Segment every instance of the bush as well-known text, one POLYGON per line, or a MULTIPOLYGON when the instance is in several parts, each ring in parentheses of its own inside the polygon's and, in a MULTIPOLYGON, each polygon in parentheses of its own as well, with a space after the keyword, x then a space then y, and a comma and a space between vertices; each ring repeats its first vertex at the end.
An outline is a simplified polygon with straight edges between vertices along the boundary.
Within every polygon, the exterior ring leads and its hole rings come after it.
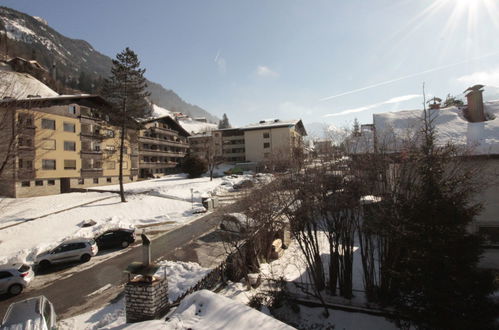
POLYGON ((239 167, 235 167, 233 168, 228 170, 224 172, 224 174, 229 175, 235 174, 238 175, 243 174, 243 169, 239 167))
POLYGON ((190 179, 191 178, 195 178, 199 177, 204 173, 206 172, 208 168, 207 165, 206 161, 198 157, 191 155, 187 155, 184 159, 182 166, 182 171, 188 174, 190 179))

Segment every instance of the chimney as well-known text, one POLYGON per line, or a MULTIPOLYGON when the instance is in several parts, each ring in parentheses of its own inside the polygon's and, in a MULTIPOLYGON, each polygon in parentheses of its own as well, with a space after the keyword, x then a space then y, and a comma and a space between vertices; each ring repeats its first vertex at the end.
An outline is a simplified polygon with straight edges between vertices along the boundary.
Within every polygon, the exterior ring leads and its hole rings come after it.
POLYGON ((433 110, 437 110, 440 109, 441 104, 442 100, 441 99, 437 97, 434 97, 427 102, 429 105, 429 109, 433 110))
POLYGON ((483 85, 475 85, 467 89, 465 92, 464 92, 467 98, 467 114, 469 122, 482 122, 486 120, 483 103, 483 85))

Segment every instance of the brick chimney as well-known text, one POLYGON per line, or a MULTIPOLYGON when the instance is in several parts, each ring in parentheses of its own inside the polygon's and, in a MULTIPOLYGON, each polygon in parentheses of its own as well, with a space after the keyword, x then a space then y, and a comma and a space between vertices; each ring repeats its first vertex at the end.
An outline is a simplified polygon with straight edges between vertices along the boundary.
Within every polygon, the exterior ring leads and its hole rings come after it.
POLYGON ((437 97, 433 97, 432 99, 427 102, 429 104, 429 108, 433 110, 441 109, 440 108, 442 100, 441 99, 437 97))
POLYGON ((474 85, 466 90, 464 93, 467 98, 467 117, 470 122, 482 122, 486 120, 483 103, 483 85, 474 85))

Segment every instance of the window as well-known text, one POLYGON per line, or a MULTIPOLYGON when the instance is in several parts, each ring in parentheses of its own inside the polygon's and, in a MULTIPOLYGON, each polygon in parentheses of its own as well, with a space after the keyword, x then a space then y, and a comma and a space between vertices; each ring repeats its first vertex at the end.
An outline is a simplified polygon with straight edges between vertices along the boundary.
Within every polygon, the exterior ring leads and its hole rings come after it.
POLYGON ((109 137, 114 137, 115 135, 114 131, 112 130, 105 130, 104 134, 109 137))
POLYGON ((81 179, 78 179, 78 184, 80 185, 84 185, 85 181, 83 178, 79 178, 81 179))
POLYGON ((28 114, 19 114, 18 118, 19 124, 20 126, 27 127, 33 127, 33 116, 28 114))
POLYGON ((116 168, 116 162, 114 161, 107 161, 106 164, 106 169, 111 170, 116 168))
POLYGON ((264 143, 263 146, 265 148, 270 148, 270 143, 264 143))
POLYGON ((101 149, 100 144, 97 144, 93 145, 93 151, 99 152, 101 149))
POLYGON ((270 134, 268 133, 263 133, 263 138, 270 138, 270 134))
POLYGON ((32 147, 32 140, 31 138, 19 137, 18 140, 18 145, 21 147, 32 147))
POLYGON ((99 182, 99 178, 93 178, 93 182, 94 184, 98 184, 99 182))
POLYGON ((42 140, 42 149, 49 150, 55 150, 56 148, 56 140, 54 139, 46 139, 42 140))
POLYGON ((55 185, 55 180, 47 180, 47 184, 50 185, 55 185))
POLYGON ((113 145, 106 145, 105 149, 106 149, 107 152, 114 152, 115 150, 115 146, 113 145))
POLYGON ((22 187, 30 187, 30 181, 22 181, 21 184, 22 187))
POLYGON ((55 124, 55 120, 46 119, 42 119, 42 128, 44 129, 48 129, 55 130, 56 125, 55 124))
POLYGON ((108 178, 110 177, 106 178, 107 183, 111 183, 112 182, 112 178, 108 178))
POLYGON ((14 276, 9 272, 7 271, 1 271, 0 274, 0 279, 2 279, 14 276))
POLYGON ((64 150, 67 151, 76 151, 76 143, 72 141, 64 141, 64 150))
POLYGON ((35 182, 35 186, 43 186, 43 180, 36 180, 35 182))
POLYGON ((18 167, 19 169, 23 168, 23 162, 24 164, 23 159, 19 159, 18 162, 18 167))
POLYGON ((75 132, 75 124, 66 122, 63 123, 63 128, 65 132, 75 132))
POLYGON ((33 164, 32 160, 26 160, 24 163, 26 169, 31 169, 33 168, 33 164))
POLYGON ((71 114, 76 115, 76 105, 70 105, 68 108, 68 112, 71 114))
POLYGON ((56 160, 44 159, 42 161, 42 169, 45 170, 55 170, 56 168, 56 160))
POLYGON ((75 170, 76 168, 76 160, 64 160, 64 169, 67 170, 75 170))

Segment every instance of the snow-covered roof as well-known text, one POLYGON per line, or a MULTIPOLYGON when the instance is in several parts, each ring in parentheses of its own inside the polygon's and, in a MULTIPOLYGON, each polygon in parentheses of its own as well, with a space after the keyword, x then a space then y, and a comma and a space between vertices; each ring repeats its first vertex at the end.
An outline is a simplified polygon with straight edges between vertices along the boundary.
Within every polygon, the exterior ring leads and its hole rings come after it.
POLYGON ((155 117, 159 117, 168 116, 173 117, 173 113, 170 111, 157 105, 153 103, 152 104, 152 116, 155 117))
POLYGON ((179 123, 184 129, 190 133, 194 133, 194 134, 206 131, 209 131, 217 129, 217 125, 212 123, 200 122, 193 119, 189 117, 185 118, 178 118, 179 123))
MULTIPOLYGON (((470 122, 465 119, 462 110, 454 106, 436 110, 428 110, 429 119, 431 118, 435 127, 437 136, 437 143, 442 145, 448 143, 469 149, 472 154, 479 155, 499 154, 499 101, 484 102, 484 110, 491 120, 480 122, 470 122)), ((373 114, 373 119, 376 130, 377 139, 379 144, 387 146, 394 151, 400 150, 403 145, 408 142, 417 140, 417 136, 422 126, 423 114, 423 110, 410 110, 408 111, 403 111, 373 114)))
POLYGON ((271 119, 267 119, 259 122, 260 123, 251 124, 241 127, 241 129, 245 130, 249 130, 267 128, 287 127, 290 126, 298 126, 302 129, 304 133, 303 135, 307 135, 302 122, 300 119, 296 120, 289 120, 271 119))
POLYGON ((195 329, 200 330, 204 329, 208 330, 229 329, 248 330, 252 329, 259 330, 270 329, 274 330, 285 329, 295 329, 290 326, 276 319, 258 311, 246 305, 207 290, 202 290, 193 293, 186 297, 175 311, 166 322, 158 320, 136 323, 132 325, 124 327, 123 329, 148 329, 152 330, 159 329, 195 329))
POLYGON ((26 98, 30 95, 37 95, 41 97, 51 97, 58 96, 58 93, 54 91, 46 85, 32 76, 26 73, 21 73, 5 70, 0 70, 0 98, 8 97, 16 99, 22 99, 26 98))

